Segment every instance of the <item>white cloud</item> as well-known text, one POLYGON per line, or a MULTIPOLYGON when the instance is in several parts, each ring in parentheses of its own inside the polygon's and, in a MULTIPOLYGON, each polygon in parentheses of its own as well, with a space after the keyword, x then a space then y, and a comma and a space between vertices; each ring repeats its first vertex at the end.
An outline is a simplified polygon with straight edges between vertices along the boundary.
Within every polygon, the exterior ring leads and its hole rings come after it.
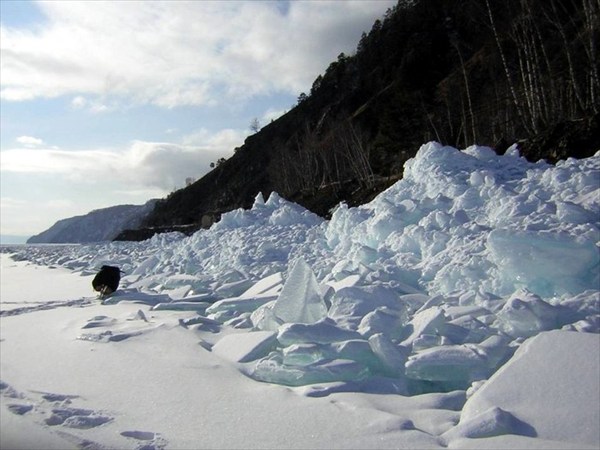
POLYGON ((26 203, 24 200, 10 197, 1 197, 0 200, 0 209, 4 210, 14 208, 18 208, 25 205, 26 203))
POLYGON ((72 211, 74 205, 65 203, 60 201, 32 201, 9 197, 2 197, 0 200, 0 209, 2 213, 0 216, 0 234, 29 236, 38 232, 43 229, 48 227, 61 218, 65 211, 72 211), (50 215, 50 221, 45 217, 50 215), (31 211, 35 211, 34 215, 31 211))
POLYGON ((72 209, 77 206, 77 203, 72 200, 68 199, 54 199, 49 201, 45 202, 46 207, 50 210, 64 211, 65 210, 72 209))
MULTIPOLYGON (((137 141, 130 147, 121 160, 123 166, 117 169, 122 177, 128 176, 135 178, 137 184, 141 186, 156 187, 168 190, 183 187, 187 177, 200 177, 210 170, 210 163, 218 158, 214 151, 195 147, 164 143, 156 143, 137 141)), ((231 154, 229 150, 226 154, 231 154)))
POLYGON ((44 141, 41 139, 35 137, 29 136, 21 136, 16 139, 18 143, 23 145, 27 147, 35 147, 39 146, 44 145, 44 141))
POLYGON ((134 141, 126 149, 98 149, 71 151, 48 148, 21 148, 11 149, 0 152, 0 166, 2 172, 11 172, 35 174, 52 174, 59 175, 76 183, 118 183, 134 190, 153 190, 155 195, 158 189, 164 193, 176 188, 183 187, 187 177, 199 178, 210 170, 210 163, 222 157, 231 156, 234 148, 243 142, 243 132, 227 129, 212 134, 204 129, 186 137, 183 144, 156 142, 134 141))
POLYGON ((71 106, 75 109, 82 109, 86 107, 88 102, 87 101, 85 97, 81 96, 77 96, 73 98, 71 102, 71 106))
MULTIPOLYGON (((165 196, 165 189, 148 187, 150 188, 144 188, 134 189, 130 188, 124 189, 116 189, 112 192, 119 197, 119 204, 132 203, 139 204, 144 203, 150 199, 161 198, 165 196)), ((112 203, 111 206, 115 206, 112 203)))
POLYGON ((190 146, 200 146, 206 151, 220 154, 227 153, 231 153, 234 148, 241 145, 247 135, 245 131, 230 129, 224 129, 212 134, 209 130, 203 128, 193 133, 187 135, 182 138, 183 145, 190 146))
POLYGON ((79 178, 79 174, 97 171, 110 166, 111 159, 118 156, 110 152, 94 150, 90 151, 68 151, 44 148, 36 149, 23 148, 21 149, 9 149, 0 153, 1 168, 2 172, 41 173, 55 173, 66 174, 72 177, 79 178))
POLYGON ((78 95, 72 99, 70 104, 72 108, 77 110, 84 109, 90 112, 95 113, 103 113, 111 111, 118 107, 115 105, 110 106, 103 103, 102 99, 94 99, 90 100, 84 96, 78 95))
POLYGON ((48 21, 30 30, 1 27, 0 32, 2 82, 1 99, 17 101, 41 97, 74 96, 72 107, 107 105, 102 99, 121 99, 128 102, 149 103, 169 108, 184 105, 207 105, 226 99, 238 101, 260 94, 278 92, 297 94, 310 88, 312 82, 341 51, 350 52, 355 48, 362 31, 368 31, 375 19, 381 16, 395 0, 292 2, 285 13, 277 2, 157 2, 39 2, 48 21))

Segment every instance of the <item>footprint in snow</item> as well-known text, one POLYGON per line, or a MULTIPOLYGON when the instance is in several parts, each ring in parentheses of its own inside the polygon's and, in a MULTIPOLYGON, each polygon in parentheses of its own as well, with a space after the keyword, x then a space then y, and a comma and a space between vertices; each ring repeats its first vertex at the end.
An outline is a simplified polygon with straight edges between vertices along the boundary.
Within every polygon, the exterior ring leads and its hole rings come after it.
MULTIPOLYGON (((42 412, 47 413, 50 409, 50 416, 45 419, 45 424, 49 426, 54 426, 61 425, 65 427, 77 429, 88 429, 97 427, 113 420, 113 418, 105 415, 101 412, 89 409, 71 407, 72 401, 79 398, 80 395, 54 393, 45 391, 31 390, 31 392, 41 397, 41 401, 32 401, 30 398, 31 403, 36 404, 36 410, 42 412)), ((25 414, 33 409, 33 404, 14 404, 7 405, 11 412, 21 415, 25 414)), ((27 399, 27 397, 19 393, 6 383, 0 381, 0 389, 3 395, 8 396, 7 391, 12 394, 11 397, 16 398, 27 399)))
POLYGON ((82 438, 73 434, 63 431, 57 429, 56 434, 67 441, 72 443, 74 448, 81 450, 109 450, 106 446, 88 439, 82 438))
POLYGON ((87 429, 94 428, 109 422, 113 420, 111 417, 100 415, 93 414, 88 416, 72 416, 67 418, 62 425, 70 428, 83 429, 87 429))
MULTIPOLYGON (((19 392, 7 383, 0 380, 0 392, 4 397, 14 399, 25 399, 25 395, 19 392)), ((27 413, 33 409, 33 404, 10 403, 6 405, 9 411, 17 415, 23 415, 27 413)))
POLYGON ((11 412, 17 415, 23 415, 32 410, 33 409, 33 405, 25 404, 8 404, 7 406, 10 412, 11 412))
MULTIPOLYGON (((35 390, 29 390, 34 396, 28 396, 18 391, 4 381, 0 381, 0 395, 7 398, 23 400, 28 403, 10 403, 6 405, 8 410, 14 414, 23 415, 33 411, 46 417, 43 423, 54 428, 56 433, 73 444, 75 448, 82 450, 108 450, 105 446, 96 442, 89 440, 66 431, 67 429, 76 430, 88 430, 113 421, 113 417, 107 416, 103 412, 90 409, 78 408, 70 406, 75 399, 79 399, 80 395, 64 394, 35 390)), ((152 445, 157 444, 152 448, 159 450, 164 448, 160 437, 154 436, 153 440, 147 442, 152 445)))
POLYGON ((99 426, 112 420, 112 418, 98 413, 96 411, 79 408, 54 408, 50 417, 44 422, 50 426, 62 425, 70 428, 85 429, 93 428, 99 426))
POLYGON ((0 393, 5 397, 17 399, 22 399, 26 397, 21 393, 16 390, 11 386, 7 383, 0 381, 0 393))
POLYGON ((55 309, 59 307, 72 307, 76 306, 81 307, 90 306, 93 304, 91 298, 81 298, 81 299, 61 301, 53 301, 37 304, 33 306, 27 306, 6 310, 0 310, 0 317, 13 316, 35 312, 55 309))
POLYGON ((80 398, 78 395, 62 394, 51 393, 49 392, 32 390, 31 392, 41 395, 43 399, 52 402, 70 403, 74 399, 80 398))
POLYGON ((155 439, 156 435, 154 432, 136 431, 124 431, 120 433, 120 434, 125 437, 133 438, 134 439, 147 441, 155 439))
POLYGON ((136 450, 162 450, 167 446, 167 442, 160 433, 157 433, 145 431, 139 431, 135 430, 133 431, 124 431, 120 433, 122 436, 140 441, 139 445, 136 448, 136 450))

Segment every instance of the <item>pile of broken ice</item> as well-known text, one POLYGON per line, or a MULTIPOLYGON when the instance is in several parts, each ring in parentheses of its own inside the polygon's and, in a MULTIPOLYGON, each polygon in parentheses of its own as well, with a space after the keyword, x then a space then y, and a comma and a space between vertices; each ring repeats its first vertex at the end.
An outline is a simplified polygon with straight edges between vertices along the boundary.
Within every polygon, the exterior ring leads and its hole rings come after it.
POLYGON ((180 322, 194 333, 214 332, 218 339, 204 341, 205 348, 239 364, 240 370, 256 380, 294 386, 335 382, 339 389, 378 389, 407 394, 473 388, 496 372, 526 339, 544 331, 559 329, 598 333, 600 329, 600 231, 600 152, 590 159, 561 161, 556 165, 526 162, 514 147, 501 157, 486 147, 471 147, 462 151, 429 142, 405 165, 404 178, 368 204, 354 209, 341 204, 328 222, 272 193, 266 202, 260 194, 251 210, 237 210, 226 214, 209 230, 202 230, 189 237, 178 234, 159 235, 142 243, 110 243, 54 249, 40 247, 26 254, 44 264, 58 264, 91 274, 103 264, 118 264, 126 273, 121 290, 107 302, 142 301, 152 304, 155 310, 183 310, 189 314, 180 322))

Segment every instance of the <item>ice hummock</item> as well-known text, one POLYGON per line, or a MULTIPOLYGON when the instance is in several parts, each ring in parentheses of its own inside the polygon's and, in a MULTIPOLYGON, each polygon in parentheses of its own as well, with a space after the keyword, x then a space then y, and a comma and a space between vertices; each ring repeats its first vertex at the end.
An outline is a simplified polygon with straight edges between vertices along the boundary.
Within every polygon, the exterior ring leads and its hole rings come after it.
MULTIPOLYGON (((341 204, 328 222, 273 193, 266 200, 259 194, 250 210, 241 209, 224 214, 220 222, 189 237, 175 233, 160 235, 141 243, 113 243, 60 248, 36 247, 14 250, 17 257, 91 273, 102 264, 117 264, 128 274, 121 279, 123 288, 109 302, 132 301, 153 304, 155 310, 194 311, 198 316, 186 323, 197 332, 213 334, 207 348, 240 365, 240 370, 257 380, 294 386, 338 382, 349 386, 374 380, 390 379, 405 394, 470 388, 491 377, 526 339, 557 329, 598 333, 600 325, 600 230, 600 153, 583 160, 568 159, 554 165, 526 162, 513 146, 505 155, 496 155, 490 148, 474 146, 461 151, 432 142, 422 146, 416 156, 405 164, 404 178, 367 204, 353 209, 341 204)), ((515 424, 510 417, 492 408, 480 420, 515 424)))

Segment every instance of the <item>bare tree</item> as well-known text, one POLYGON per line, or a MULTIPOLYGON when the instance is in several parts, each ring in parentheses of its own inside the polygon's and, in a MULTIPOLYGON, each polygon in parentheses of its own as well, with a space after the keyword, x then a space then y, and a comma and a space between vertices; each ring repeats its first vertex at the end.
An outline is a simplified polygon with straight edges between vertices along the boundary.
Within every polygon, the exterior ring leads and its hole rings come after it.
POLYGON ((520 103, 518 99, 514 83, 511 76, 506 57, 503 50, 500 40, 499 34, 497 30, 495 22, 489 0, 485 0, 487 11, 495 41, 498 48, 499 53, 507 82, 514 106, 515 106, 518 115, 523 121, 524 118, 520 103))
POLYGON ((255 117, 256 118, 253 118, 250 124, 250 130, 256 133, 261 130, 261 125, 259 119, 255 117))

